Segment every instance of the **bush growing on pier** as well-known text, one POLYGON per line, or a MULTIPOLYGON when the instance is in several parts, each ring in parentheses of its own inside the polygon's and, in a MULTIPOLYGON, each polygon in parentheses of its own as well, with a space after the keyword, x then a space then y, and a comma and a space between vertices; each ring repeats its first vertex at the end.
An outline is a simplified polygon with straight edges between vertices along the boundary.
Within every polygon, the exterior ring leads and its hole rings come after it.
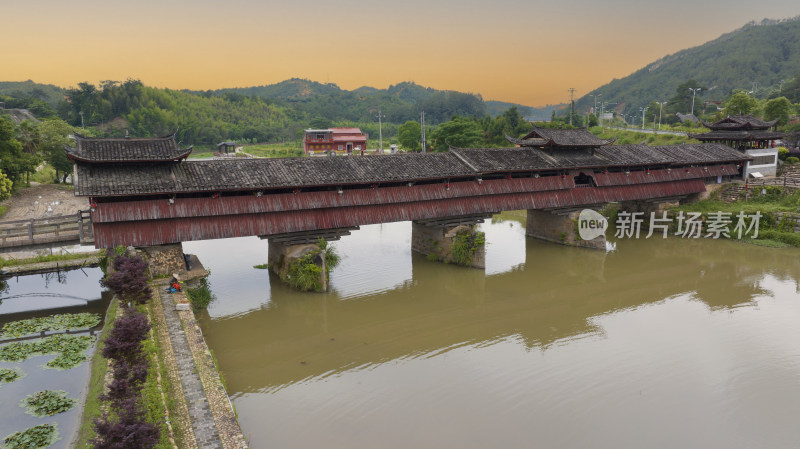
POLYGON ((472 265, 474 256, 477 251, 482 248, 485 242, 485 234, 482 232, 475 232, 465 229, 458 232, 455 237, 451 249, 451 254, 454 262, 459 265, 466 266, 472 265))
POLYGON ((326 280, 330 272, 340 263, 340 258, 333 247, 329 247, 328 243, 323 239, 319 239, 317 249, 296 260, 288 267, 287 280, 290 285, 300 290, 307 291, 322 291, 323 287, 321 280, 322 268, 314 262, 320 255, 324 253, 324 263, 326 270, 326 280))
POLYGON ((115 258, 112 265, 114 271, 106 278, 101 283, 118 296, 123 304, 130 302, 137 304, 144 304, 149 300, 152 295, 152 290, 147 281, 147 263, 139 256, 134 256, 122 255, 115 258))

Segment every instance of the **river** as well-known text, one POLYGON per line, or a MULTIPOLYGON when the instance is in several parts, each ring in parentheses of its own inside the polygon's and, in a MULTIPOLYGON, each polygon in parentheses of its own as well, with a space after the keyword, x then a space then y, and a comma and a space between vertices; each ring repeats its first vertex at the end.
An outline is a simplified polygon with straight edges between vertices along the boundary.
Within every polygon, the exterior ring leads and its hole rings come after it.
POLYGON ((334 244, 343 259, 332 275, 330 294, 295 293, 255 265, 267 262, 267 242, 253 238, 184 243, 185 252, 196 254, 211 272, 210 282, 217 299, 199 319, 207 341, 217 360, 251 448, 658 448, 797 448, 800 435, 800 250, 770 249, 728 241, 671 239, 623 240, 609 253, 547 243, 524 237, 523 221, 497 219, 481 226, 488 241, 485 271, 432 262, 410 251, 411 224, 401 223, 366 226, 334 244))

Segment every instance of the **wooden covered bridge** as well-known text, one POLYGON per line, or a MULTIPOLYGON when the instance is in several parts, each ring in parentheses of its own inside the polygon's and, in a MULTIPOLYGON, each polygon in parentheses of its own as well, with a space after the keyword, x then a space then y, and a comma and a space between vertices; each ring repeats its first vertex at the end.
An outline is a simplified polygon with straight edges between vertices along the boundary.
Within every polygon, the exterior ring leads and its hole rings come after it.
POLYGON ((499 211, 526 209, 540 213, 528 231, 530 235, 553 239, 551 235, 536 235, 543 213, 558 217, 580 208, 622 201, 668 201, 705 191, 705 182, 738 175, 748 156, 722 144, 712 143, 667 146, 619 145, 598 138, 585 130, 536 129, 522 139, 509 139, 518 146, 509 148, 452 148, 446 153, 393 155, 389 156, 186 161, 191 149, 180 149, 172 136, 150 139, 97 139, 78 136, 76 148, 67 151, 74 164, 75 195, 89 198, 96 247, 165 245, 187 241, 259 235, 297 244, 306 236, 334 237, 360 225, 411 220, 417 225, 443 228, 472 223, 499 211))

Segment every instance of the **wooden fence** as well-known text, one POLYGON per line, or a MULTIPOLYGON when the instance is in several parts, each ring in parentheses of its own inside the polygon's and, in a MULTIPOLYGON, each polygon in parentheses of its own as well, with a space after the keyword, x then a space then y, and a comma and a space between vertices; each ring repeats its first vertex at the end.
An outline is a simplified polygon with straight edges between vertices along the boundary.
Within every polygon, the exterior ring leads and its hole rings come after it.
POLYGON ((7 248, 46 244, 72 242, 93 243, 93 236, 90 211, 80 211, 75 214, 48 217, 46 218, 0 222, 0 248, 7 248))

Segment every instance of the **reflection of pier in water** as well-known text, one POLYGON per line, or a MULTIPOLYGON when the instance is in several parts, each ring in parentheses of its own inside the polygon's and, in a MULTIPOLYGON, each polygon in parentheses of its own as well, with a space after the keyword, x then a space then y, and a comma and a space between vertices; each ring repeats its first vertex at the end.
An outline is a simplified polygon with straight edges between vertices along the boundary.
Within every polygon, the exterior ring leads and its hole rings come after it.
POLYGON ((598 332, 591 318, 621 310, 636 308, 680 295, 690 295, 713 309, 736 308, 766 293, 759 285, 766 275, 797 281, 800 265, 795 252, 782 252, 729 242, 688 241, 679 239, 620 241, 617 252, 604 253, 529 241, 525 264, 503 274, 487 276, 480 270, 448 270, 445 276, 421 256, 414 255, 412 280, 393 290, 364 299, 339 300, 336 295, 290 295, 288 288, 272 279, 272 305, 234 318, 216 320, 203 326, 206 337, 218 358, 232 394, 274 388, 310 377, 333 374, 362 366, 375 365, 398 359, 421 356, 473 344, 513 337, 522 339, 527 347, 545 349, 554 343, 598 332))

